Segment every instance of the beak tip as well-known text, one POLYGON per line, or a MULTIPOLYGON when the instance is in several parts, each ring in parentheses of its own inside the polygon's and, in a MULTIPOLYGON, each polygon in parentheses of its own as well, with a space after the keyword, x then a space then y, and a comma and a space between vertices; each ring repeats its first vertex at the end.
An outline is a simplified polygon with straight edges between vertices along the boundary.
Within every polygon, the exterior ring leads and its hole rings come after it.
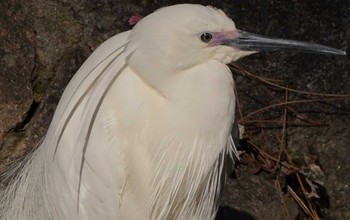
POLYGON ((347 56, 347 52, 344 50, 339 50, 336 54, 336 55, 347 56))

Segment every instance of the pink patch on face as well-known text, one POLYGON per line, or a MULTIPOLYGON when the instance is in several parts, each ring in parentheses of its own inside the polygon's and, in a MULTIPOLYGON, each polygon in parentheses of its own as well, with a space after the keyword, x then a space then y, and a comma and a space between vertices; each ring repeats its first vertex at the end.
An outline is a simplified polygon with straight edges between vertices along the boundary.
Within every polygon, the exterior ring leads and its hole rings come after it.
POLYGON ((235 31, 228 31, 213 33, 213 37, 209 44, 209 46, 216 46, 221 44, 226 40, 235 39, 239 37, 239 34, 237 30, 233 30, 235 31))
POLYGON ((128 21, 129 25, 131 25, 132 26, 137 24, 143 17, 138 15, 133 15, 128 21))

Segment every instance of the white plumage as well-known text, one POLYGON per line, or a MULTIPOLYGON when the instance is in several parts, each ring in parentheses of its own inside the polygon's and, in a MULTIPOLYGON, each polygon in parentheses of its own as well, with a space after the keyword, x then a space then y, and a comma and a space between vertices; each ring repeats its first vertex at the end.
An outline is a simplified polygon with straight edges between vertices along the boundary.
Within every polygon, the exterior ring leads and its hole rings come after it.
POLYGON ((47 134, 38 149, 15 169, 5 174, 12 184, 1 194, 0 219, 5 220, 68 220, 185 219, 214 219, 217 208, 225 157, 234 155, 235 149, 230 133, 234 118, 235 100, 231 73, 226 64, 253 52, 244 51, 227 40, 237 40, 239 33, 234 24, 221 10, 197 5, 182 4, 161 9, 142 19, 133 30, 116 35, 101 45, 86 61, 68 85, 60 101, 47 134), (210 33, 209 40, 202 37, 203 33, 210 33))

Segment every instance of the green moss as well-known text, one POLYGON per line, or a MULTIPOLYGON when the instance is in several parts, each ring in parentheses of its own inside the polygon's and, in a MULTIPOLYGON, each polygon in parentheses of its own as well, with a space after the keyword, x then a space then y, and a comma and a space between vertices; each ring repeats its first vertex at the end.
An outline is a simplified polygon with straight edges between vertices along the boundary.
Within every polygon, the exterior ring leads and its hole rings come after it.
POLYGON ((304 158, 299 157, 295 157, 292 159, 294 164, 296 167, 300 167, 305 163, 303 159, 304 158))
POLYGON ((35 100, 39 99, 43 99, 42 98, 44 95, 48 87, 48 84, 44 82, 39 81, 35 81, 37 82, 33 84, 33 95, 35 100))
POLYGON ((9 152, 11 153, 16 151, 17 149, 18 144, 23 140, 24 136, 24 132, 10 132, 6 134, 5 134, 4 138, 4 142, 0 145, 0 150, 3 151, 9 152))

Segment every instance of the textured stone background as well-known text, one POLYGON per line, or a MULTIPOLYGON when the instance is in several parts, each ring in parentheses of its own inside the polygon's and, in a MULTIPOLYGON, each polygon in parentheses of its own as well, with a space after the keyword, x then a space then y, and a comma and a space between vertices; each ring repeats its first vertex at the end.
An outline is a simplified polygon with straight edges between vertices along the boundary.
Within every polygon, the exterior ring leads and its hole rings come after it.
MULTIPOLYGON (((45 133, 60 97, 66 85, 79 67, 100 43, 119 32, 129 29, 128 19, 133 15, 146 15, 160 7, 182 2, 174 0, 133 1, 109 0, 38 0, 34 1, 16 0, 1 0, 0 6, 0 167, 19 157, 35 146, 45 133)), ((287 38, 319 43, 347 50, 350 37, 350 2, 345 0, 307 1, 281 1, 277 0, 261 1, 248 0, 208 1, 189 1, 190 2, 216 6, 224 10, 235 22, 239 29, 274 37, 287 38)), ((321 122, 324 126, 304 127, 296 126, 288 128, 288 149, 294 157, 315 154, 324 172, 323 180, 329 197, 329 209, 322 208, 324 219, 350 219, 350 207, 349 203, 350 163, 349 147, 350 143, 350 101, 338 101, 336 102, 315 102, 296 106, 298 111, 321 122)), ((323 93, 350 94, 350 56, 342 57, 304 54, 266 53, 252 56, 239 61, 239 65, 261 76, 283 80, 284 84, 292 88, 323 93)), ((281 202, 283 196, 291 219, 303 219, 307 218, 289 195, 279 191, 276 187, 273 175, 267 172, 252 174, 237 166, 235 178, 228 179, 228 184, 221 203, 227 207, 221 210, 218 219, 232 219, 234 215, 246 219, 286 219, 287 215, 281 202)), ((270 103, 270 98, 264 95, 264 89, 258 83, 240 75, 235 75, 245 113, 259 109, 262 104, 270 103)), ((270 111, 264 117, 274 116, 275 112, 270 111)))

